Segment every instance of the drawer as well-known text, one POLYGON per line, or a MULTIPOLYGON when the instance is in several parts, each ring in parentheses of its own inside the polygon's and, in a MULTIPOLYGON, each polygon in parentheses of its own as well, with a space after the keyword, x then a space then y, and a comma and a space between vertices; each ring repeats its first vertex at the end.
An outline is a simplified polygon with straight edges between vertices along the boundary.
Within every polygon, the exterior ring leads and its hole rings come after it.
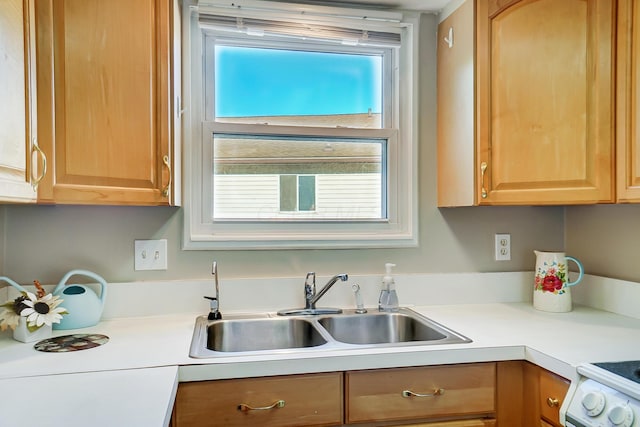
POLYGON ((539 401, 541 417, 548 421, 553 425, 560 425, 559 418, 559 410, 563 402, 569 387, 569 381, 546 370, 540 368, 539 379, 540 384, 539 393, 539 401))
POLYGON ((429 423, 413 424, 407 425, 403 423, 401 427, 496 427, 496 419, 479 419, 477 420, 465 420, 453 421, 437 422, 429 423))
POLYGON ((343 413, 343 377, 341 372, 332 373, 208 381, 181 383, 177 391, 175 410, 175 427, 208 426, 222 426, 226 427, 245 426, 325 426, 342 425, 343 413), (280 406, 276 402, 283 402, 280 406))
POLYGON ((375 370, 365 371, 351 371, 346 373, 346 418, 348 423, 366 422, 388 420, 399 420, 491 414, 495 413, 495 383, 496 371, 494 362, 475 364, 375 370))

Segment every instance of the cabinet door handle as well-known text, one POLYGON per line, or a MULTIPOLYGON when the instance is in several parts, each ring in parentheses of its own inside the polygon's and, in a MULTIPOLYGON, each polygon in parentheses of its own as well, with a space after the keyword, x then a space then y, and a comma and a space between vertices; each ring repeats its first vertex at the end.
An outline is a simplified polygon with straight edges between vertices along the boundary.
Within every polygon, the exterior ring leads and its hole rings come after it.
POLYGON ((41 175, 37 178, 33 179, 33 168, 31 168, 31 184, 33 189, 36 190, 39 184, 45 176, 47 172, 47 159, 45 154, 39 146, 36 138, 33 141, 31 152, 33 157, 34 152, 38 154, 38 155, 42 157, 42 171, 41 175))
POLYGON ((177 96, 176 99, 176 116, 177 118, 181 118, 185 110, 182 108, 181 104, 181 100, 180 96, 177 96))
POLYGON ((558 407, 559 405, 559 400, 556 398, 548 397, 546 401, 547 405, 550 407, 558 407))
POLYGON ((452 48, 454 43, 454 30, 451 26, 448 31, 448 34, 443 39, 446 44, 447 44, 448 48, 452 48))
POLYGON ((441 388, 437 388, 433 392, 424 394, 420 393, 418 393, 408 390, 403 390, 402 392, 402 396, 405 397, 434 397, 439 396, 444 394, 445 390, 441 388))
POLYGON ((486 162, 482 162, 480 166, 481 172, 481 196, 483 199, 487 198, 488 194, 486 189, 485 186, 485 173, 487 169, 488 166, 486 162))
POLYGON ((281 408, 285 406, 285 401, 283 400, 278 400, 272 404, 268 406, 258 407, 253 407, 247 404, 243 403, 239 404, 237 408, 239 410, 245 412, 257 410, 259 411, 262 410, 269 410, 279 408, 281 408))
POLYGON ((168 197, 170 189, 172 182, 172 172, 168 157, 166 154, 163 158, 163 164, 167 167, 169 175, 169 179, 167 185, 163 188, 162 192, 162 196, 164 197, 168 197))

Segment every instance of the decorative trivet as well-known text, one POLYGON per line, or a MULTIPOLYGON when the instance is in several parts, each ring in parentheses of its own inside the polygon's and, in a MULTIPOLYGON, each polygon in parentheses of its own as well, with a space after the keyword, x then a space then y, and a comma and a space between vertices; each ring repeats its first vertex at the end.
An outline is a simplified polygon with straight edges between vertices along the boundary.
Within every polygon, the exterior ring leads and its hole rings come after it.
POLYGON ((100 346, 108 342, 110 337, 100 334, 72 334, 45 339, 35 344, 34 348, 39 351, 46 352, 67 352, 84 350, 100 346))

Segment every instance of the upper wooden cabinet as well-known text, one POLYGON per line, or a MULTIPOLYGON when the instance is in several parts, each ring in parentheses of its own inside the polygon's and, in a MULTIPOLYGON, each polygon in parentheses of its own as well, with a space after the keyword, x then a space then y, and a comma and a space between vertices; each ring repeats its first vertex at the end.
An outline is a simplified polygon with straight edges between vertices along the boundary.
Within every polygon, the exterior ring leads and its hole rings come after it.
POLYGON ((577 204, 611 202, 614 196, 613 163, 613 117, 615 8, 612 0, 475 0, 475 34, 466 30, 473 22, 473 2, 468 1, 438 27, 438 92, 439 206, 545 204, 577 204), (463 83, 468 90, 460 91, 458 82, 463 83))
POLYGON ((31 185, 28 154, 31 149, 31 140, 34 117, 31 113, 33 89, 30 82, 32 67, 30 52, 30 33, 31 25, 29 11, 30 6, 28 0, 1 0, 0 5, 0 73, 0 101, 0 171, 0 201, 17 202, 33 202, 36 198, 36 193, 31 185))
POLYGON ((164 0, 38 0, 35 5, 37 45, 38 140, 48 160, 48 171, 38 188, 38 202, 50 203, 142 205, 174 205, 174 147, 172 106, 173 90, 171 77, 173 56, 171 27, 174 21, 172 2, 164 0))
POLYGON ((476 162, 475 158, 474 113, 475 68, 474 47, 474 0, 466 0, 459 8, 439 25, 437 39, 437 96, 438 166, 437 170, 438 206, 465 206, 477 204, 476 191, 474 183, 476 162))
POLYGON ((637 1, 627 0, 618 0, 617 84, 616 127, 616 139, 617 201, 621 203, 640 202, 640 126, 640 88, 639 84, 640 72, 638 48, 640 48, 640 6, 637 1))

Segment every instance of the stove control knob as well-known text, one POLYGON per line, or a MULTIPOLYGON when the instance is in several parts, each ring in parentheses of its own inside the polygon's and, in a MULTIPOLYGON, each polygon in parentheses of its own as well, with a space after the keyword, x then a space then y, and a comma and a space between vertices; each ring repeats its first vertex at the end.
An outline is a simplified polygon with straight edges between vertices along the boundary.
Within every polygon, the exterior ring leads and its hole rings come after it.
POLYGON ((605 397, 603 393, 599 391, 590 391, 583 396, 581 403, 585 410, 587 415, 591 417, 595 417, 602 413, 604 409, 605 405, 605 397))
POLYGON ((613 426, 627 427, 631 427, 633 423, 634 419, 634 414, 631 408, 627 404, 622 405, 618 404, 613 406, 608 412, 608 417, 613 426))

